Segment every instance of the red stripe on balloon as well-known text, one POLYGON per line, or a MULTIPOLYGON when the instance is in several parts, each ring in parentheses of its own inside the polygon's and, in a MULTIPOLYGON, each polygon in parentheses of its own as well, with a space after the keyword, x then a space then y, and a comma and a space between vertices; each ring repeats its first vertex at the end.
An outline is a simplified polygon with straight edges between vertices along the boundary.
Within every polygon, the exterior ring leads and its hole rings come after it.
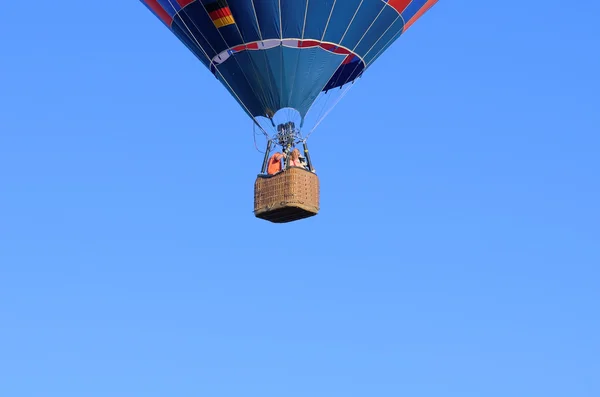
POLYGON ((195 1, 196 0, 177 0, 177 3, 183 8, 190 4, 191 3, 195 1))
POLYGON ((412 1, 413 0, 388 0, 388 5, 392 7, 400 14, 405 10, 412 1))
POLYGON ((426 4, 408 21, 405 24, 403 31, 405 31, 424 14, 439 1, 437 0, 428 0, 426 4))
POLYGON ((144 0, 145 3, 166 25, 170 26, 171 25, 173 20, 171 17, 158 2, 157 0, 144 0))

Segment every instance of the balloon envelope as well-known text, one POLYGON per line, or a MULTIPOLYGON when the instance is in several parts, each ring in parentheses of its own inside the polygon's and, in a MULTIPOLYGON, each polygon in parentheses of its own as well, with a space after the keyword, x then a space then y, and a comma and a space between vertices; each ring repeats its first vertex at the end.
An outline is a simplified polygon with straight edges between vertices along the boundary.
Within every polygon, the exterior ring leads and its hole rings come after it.
POLYGON ((271 117, 279 110, 285 108, 295 109, 303 119, 321 92, 340 87, 354 80, 424 13, 435 4, 436 0, 141 0, 197 57, 223 84, 246 112, 252 117, 271 117))

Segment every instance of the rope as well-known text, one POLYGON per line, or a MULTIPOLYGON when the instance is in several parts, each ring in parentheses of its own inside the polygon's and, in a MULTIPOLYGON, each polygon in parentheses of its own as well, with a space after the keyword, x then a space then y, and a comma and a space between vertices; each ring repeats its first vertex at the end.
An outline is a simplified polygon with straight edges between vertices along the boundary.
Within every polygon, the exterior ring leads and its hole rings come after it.
MULTIPOLYGON (((255 116, 251 113, 247 107, 235 92, 227 80, 217 67, 215 67, 215 71, 221 76, 223 82, 225 83, 249 116, 251 117, 254 122, 263 132, 267 136, 269 135, 264 129, 258 122, 255 116)), ((208 55, 195 36, 189 27, 181 17, 180 19, 185 28, 189 33, 188 38, 193 39, 198 47, 209 61, 212 65, 212 58, 208 56, 208 55)), ((209 42, 198 28, 198 31, 202 37, 205 42, 211 47, 212 51, 216 53, 216 51, 212 47, 209 42)), ((187 17, 191 20, 186 12, 184 7, 182 10, 187 17)), ((172 0, 168 0, 170 5, 174 8, 173 5, 172 0)))
POLYGON ((306 137, 305 140, 306 141, 321 123, 331 112, 350 90, 354 85, 353 83, 346 87, 344 91, 338 98, 331 107, 318 121, 306 137))
MULTIPOLYGON (((321 123, 347 94, 354 85, 355 78, 351 85, 347 86, 343 93, 338 98, 330 108, 323 114, 324 109, 326 109, 329 102, 330 98, 327 99, 325 104, 322 108, 316 123, 307 136, 306 139, 310 136, 321 123)), ((386 44, 376 55, 371 61, 366 63, 364 68, 360 75, 362 75, 374 61, 389 45, 394 40, 402 34, 401 30, 389 40, 386 44)), ((352 50, 352 53, 355 53, 356 49, 360 44, 370 30, 375 24, 377 20, 383 12, 386 6, 384 6, 352 50)), ((365 54, 365 56, 370 53, 401 16, 400 13, 383 33, 379 37, 365 54)), ((362 0, 349 25, 340 42, 341 43, 357 14, 364 0, 362 0)), ((352 76, 360 64, 359 61, 352 71, 349 76, 352 76)), ((336 79, 335 85, 337 85, 341 76, 341 73, 336 79)), ((349 83, 347 80, 344 85, 349 83)), ((309 111, 312 110, 312 105, 309 111)))
MULTIPOLYGON (((256 140, 257 133, 256 132, 256 127, 254 124, 253 129, 253 134, 254 146, 256 150, 260 153, 264 154, 265 152, 260 150, 258 147, 256 140)), ((267 141, 271 139, 268 136, 267 135, 267 141)))
MULTIPOLYGON (((302 29, 301 38, 300 40, 303 41, 304 39, 306 25, 308 10, 309 0, 307 0, 305 9, 304 20, 302 29)), ((288 98, 288 104, 291 100, 293 91, 295 87, 295 83, 296 79, 294 77, 288 98)), ((301 50, 297 51, 297 56, 296 65, 294 70, 294 74, 295 76, 298 69, 300 57, 301 50)))
MULTIPOLYGON (((327 106, 332 97, 327 97, 325 103, 321 108, 317 122, 306 137, 301 140, 305 142, 322 122, 348 93, 354 84, 355 78, 350 86, 348 85, 330 108, 327 106)), ((267 139, 271 139, 268 133, 260 124, 256 118, 249 110, 245 103, 240 98, 216 65, 215 70, 253 121, 255 131, 257 126, 267 139)), ((253 70, 257 78, 262 95, 255 91, 239 61, 233 55, 233 57, 244 77, 264 108, 268 107, 264 88, 257 72, 257 67, 250 56, 250 59, 253 70)), ((210 65, 212 65, 212 60, 183 18, 179 18, 188 32, 184 32, 188 37, 194 41, 202 53, 206 58, 210 65)), ((361 76, 389 45, 403 33, 402 29, 390 39, 365 66, 361 76)), ((181 10, 191 22, 203 39, 215 54, 217 53, 210 42, 202 33, 202 32, 183 7, 181 10)), ((352 50, 352 54, 375 24, 385 8, 384 6, 352 50)), ((400 14, 375 42, 365 54, 368 55, 401 16, 400 14)), ((363 4, 364 0, 361 1, 339 43, 341 43, 345 37, 363 4)), ((332 14, 336 4, 337 0, 334 0, 321 40, 323 41, 327 31, 332 14)), ((281 5, 279 2, 280 32, 280 46, 283 46, 283 33, 281 9, 281 5)), ((307 0, 302 31, 302 41, 304 38, 308 9, 310 0, 307 0)), ((254 3, 254 0, 251 0, 256 20, 258 32, 262 42, 262 35, 254 3)), ((243 42, 246 42, 239 28, 236 23, 236 28, 243 42)), ((226 46, 230 47, 220 31, 218 32, 226 46)), ((359 61, 350 74, 351 77, 361 63, 359 61)), ((288 98, 290 99, 294 90, 295 78, 288 98)), ((298 54, 296 65, 296 72, 298 67, 300 54, 298 54)), ((266 64, 268 66, 268 60, 264 51, 262 51, 265 58, 266 64)), ((168 0, 171 7, 175 10, 172 0, 168 0)), ((341 73, 336 79, 336 86, 341 77, 341 73)), ((314 103, 307 113, 308 115, 314 108, 314 103)), ((254 136, 255 146, 258 150, 256 143, 256 133, 254 136)), ((283 71, 282 69, 280 77, 283 78, 283 71)), ((329 82, 319 91, 322 92, 325 87, 329 82)), ((268 79, 269 86, 271 86, 270 79, 268 79)), ((283 88, 282 82, 279 89, 283 88)), ((287 118, 292 118, 289 113, 287 118)), ((280 66, 283 69, 283 61, 280 66)), ((282 98, 283 92, 281 92, 280 98, 282 98)), ((347 83, 346 81, 340 88, 347 83)))
MULTIPOLYGON (((259 97, 259 93, 255 91, 253 86, 248 78, 244 69, 240 64, 234 53, 230 58, 233 58, 245 79, 252 91, 259 100, 263 108, 267 108, 268 103, 264 89, 262 84, 261 79, 257 71, 256 66, 250 54, 248 54, 248 57, 252 66, 256 79, 259 85, 261 92, 259 97)), ((224 37, 219 29, 216 29, 224 43, 227 48, 231 48, 232 47, 227 41, 224 37)), ((243 36, 237 24, 238 23, 234 23, 242 41, 245 43, 243 36)), ((191 18, 190 19, 198 31, 201 31, 191 18)), ((209 13, 204 6, 203 8, 209 18, 211 18, 209 13)), ((184 9, 182 10, 188 15, 184 9)))
MULTIPOLYGON (((273 92, 273 86, 271 82, 271 78, 270 78, 273 74, 270 64, 267 57, 266 56, 266 52, 264 51, 259 51, 262 53, 265 64, 266 67, 269 68, 269 73, 270 73, 268 81, 269 88, 269 92, 273 92)), ((260 24, 256 10, 255 4, 254 1, 256 0, 251 0, 251 4, 252 6, 258 32, 261 43, 264 40, 260 26, 260 24)))
MULTIPOLYGON (((356 17, 361 9, 362 6, 365 0, 361 0, 354 14, 342 36, 340 39, 340 44, 342 43, 356 17)), ((320 109, 319 115, 316 120, 318 120, 317 125, 319 125, 324 118, 325 117, 333 110, 333 106, 322 118, 323 113, 327 108, 327 104, 328 104, 331 97, 327 97, 327 98, 324 105, 320 107, 321 111, 320 109)), ((338 86, 337 85, 341 76, 341 73, 336 79, 334 86, 338 86)), ((315 129, 316 127, 315 125, 312 130, 309 132, 308 136, 310 136, 315 129)), ((307 113, 307 115, 310 114, 310 113, 313 108, 314 104, 313 104, 307 113)), ((327 25, 322 37, 324 38, 326 34, 326 32, 328 25, 327 25)), ((324 87, 321 90, 322 92, 329 82, 328 80, 324 87)), ((334 107, 339 103, 339 99, 334 105, 334 107)), ((367 33, 368 32, 373 24, 371 24, 371 26, 367 29, 367 33)), ((356 69, 356 67, 350 75, 351 76, 354 72, 356 69)), ((353 54, 356 47, 356 45, 352 51, 353 54)), ((341 62, 340 65, 342 64, 341 62)))

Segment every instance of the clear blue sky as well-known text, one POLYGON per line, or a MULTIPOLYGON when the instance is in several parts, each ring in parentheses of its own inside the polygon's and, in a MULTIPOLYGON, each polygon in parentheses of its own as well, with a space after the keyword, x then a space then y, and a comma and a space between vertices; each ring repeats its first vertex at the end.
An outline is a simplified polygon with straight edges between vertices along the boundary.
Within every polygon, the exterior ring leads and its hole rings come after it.
POLYGON ((315 218, 288 225, 273 225, 253 218, 253 182, 263 158, 253 147, 251 121, 213 76, 137 1, 108 0, 104 2, 4 2, 1 9, 0 56, 0 396, 15 397, 129 397, 133 396, 280 397, 382 396, 441 397, 600 397, 600 190, 598 154, 600 146, 600 35, 596 24, 600 6, 592 1, 467 2, 442 0, 381 58, 311 137, 311 152, 322 183, 322 212, 315 218), (348 154, 360 161, 347 165, 348 154))

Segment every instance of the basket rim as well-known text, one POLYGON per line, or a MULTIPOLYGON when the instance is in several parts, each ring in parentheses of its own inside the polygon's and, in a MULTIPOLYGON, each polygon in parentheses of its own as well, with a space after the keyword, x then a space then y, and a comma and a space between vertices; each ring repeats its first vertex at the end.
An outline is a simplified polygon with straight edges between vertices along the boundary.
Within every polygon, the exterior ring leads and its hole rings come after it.
POLYGON ((270 179, 284 174, 292 170, 296 170, 305 172, 309 174, 317 176, 316 172, 313 172, 303 167, 294 166, 290 166, 284 170, 278 172, 274 174, 263 174, 261 173, 257 174, 257 178, 264 179, 270 179))

